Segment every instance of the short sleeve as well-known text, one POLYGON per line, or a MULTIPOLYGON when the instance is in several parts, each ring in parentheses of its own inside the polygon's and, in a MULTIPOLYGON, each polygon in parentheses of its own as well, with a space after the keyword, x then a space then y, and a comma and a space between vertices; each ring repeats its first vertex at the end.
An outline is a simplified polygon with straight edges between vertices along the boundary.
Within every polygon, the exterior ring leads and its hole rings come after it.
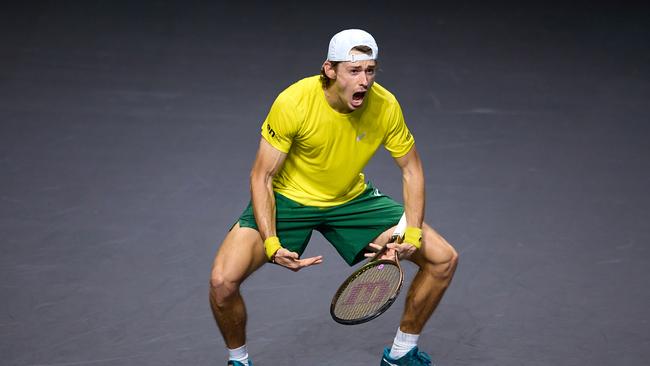
POLYGON ((280 94, 274 102, 261 128, 261 134, 264 139, 277 149, 285 153, 289 152, 293 140, 301 120, 297 112, 297 107, 287 96, 280 94))
POLYGON ((391 108, 391 112, 387 114, 388 118, 388 126, 386 135, 384 139, 384 146, 390 153, 392 157, 397 158, 406 155, 414 145, 415 141, 406 124, 399 104, 396 100, 391 108))

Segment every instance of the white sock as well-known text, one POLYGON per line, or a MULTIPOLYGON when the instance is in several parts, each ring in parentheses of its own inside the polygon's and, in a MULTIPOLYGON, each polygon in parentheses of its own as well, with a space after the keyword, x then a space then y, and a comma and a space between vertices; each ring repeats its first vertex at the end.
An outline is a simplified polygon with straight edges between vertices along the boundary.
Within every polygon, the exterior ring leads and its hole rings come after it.
POLYGON ((392 359, 396 360, 402 357, 412 349, 417 346, 417 342, 420 334, 410 334, 402 332, 399 327, 396 335, 389 355, 392 359))
POLYGON ((248 354, 247 349, 245 343, 244 345, 238 348, 234 349, 228 349, 229 353, 229 360, 233 360, 238 361, 242 363, 246 366, 248 366, 248 354))

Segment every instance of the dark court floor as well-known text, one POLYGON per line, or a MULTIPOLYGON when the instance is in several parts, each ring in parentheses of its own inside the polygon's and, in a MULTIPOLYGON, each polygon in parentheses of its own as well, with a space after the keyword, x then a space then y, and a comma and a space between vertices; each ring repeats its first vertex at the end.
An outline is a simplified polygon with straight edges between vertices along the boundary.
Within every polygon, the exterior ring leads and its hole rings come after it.
MULTIPOLYGON (((398 96, 425 165, 427 184, 427 220, 460 251, 460 265, 451 288, 421 335, 420 344, 441 365, 545 366, 550 365, 650 365, 650 199, 647 192, 650 185, 650 25, 647 7, 587 2, 559 5, 544 3, 494 7, 476 2, 413 4, 398 2, 304 4, 300 2, 266 3, 143 1, 43 1, 2 6, 0 19, 0 364, 9 366, 118 365, 226 365, 226 351, 210 312, 207 294, 210 265, 221 240, 248 200, 248 175, 259 137, 259 128, 275 96, 293 81, 319 72, 330 37, 341 29, 359 27, 373 33, 381 50, 379 82, 398 96)), ((378 365, 383 346, 390 345, 398 324, 403 298, 376 321, 350 328, 331 321, 328 301, 350 270, 321 236, 315 234, 306 255, 324 254, 324 264, 295 274, 270 265, 253 275, 242 288, 249 310, 248 347, 256 366, 301 365, 378 365)), ((399 171, 386 152, 381 150, 365 172, 385 192, 401 200, 399 171)))

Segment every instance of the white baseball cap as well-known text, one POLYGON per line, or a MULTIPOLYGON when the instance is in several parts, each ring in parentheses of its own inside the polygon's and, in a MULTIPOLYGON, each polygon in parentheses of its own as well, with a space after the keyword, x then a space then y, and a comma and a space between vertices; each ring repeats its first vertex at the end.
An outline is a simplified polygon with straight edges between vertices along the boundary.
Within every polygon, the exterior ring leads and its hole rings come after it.
POLYGON ((330 41, 327 58, 328 61, 349 61, 351 62, 367 60, 375 60, 378 56, 378 47, 374 38, 368 32, 358 29, 347 29, 335 34, 330 41), (361 54, 351 55, 350 52, 355 46, 368 46, 371 50, 371 54, 361 54))

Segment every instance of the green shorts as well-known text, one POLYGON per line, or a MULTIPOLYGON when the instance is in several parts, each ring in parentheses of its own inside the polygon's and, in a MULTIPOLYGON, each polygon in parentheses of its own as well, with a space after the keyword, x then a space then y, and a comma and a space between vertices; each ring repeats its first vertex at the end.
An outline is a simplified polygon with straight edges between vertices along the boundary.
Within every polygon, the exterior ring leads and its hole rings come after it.
MULTIPOLYGON (((370 242, 384 231, 397 224, 404 211, 403 206, 380 192, 369 183, 366 188, 361 194, 350 201, 341 205, 323 208, 303 205, 275 192, 276 208, 276 231, 283 247, 302 255, 309 241, 313 230, 317 230, 334 246, 337 251, 349 265, 353 265, 363 260, 365 249, 370 242)), ((252 228, 257 230, 257 226, 253 212, 251 202, 239 218, 239 226, 252 228)))

